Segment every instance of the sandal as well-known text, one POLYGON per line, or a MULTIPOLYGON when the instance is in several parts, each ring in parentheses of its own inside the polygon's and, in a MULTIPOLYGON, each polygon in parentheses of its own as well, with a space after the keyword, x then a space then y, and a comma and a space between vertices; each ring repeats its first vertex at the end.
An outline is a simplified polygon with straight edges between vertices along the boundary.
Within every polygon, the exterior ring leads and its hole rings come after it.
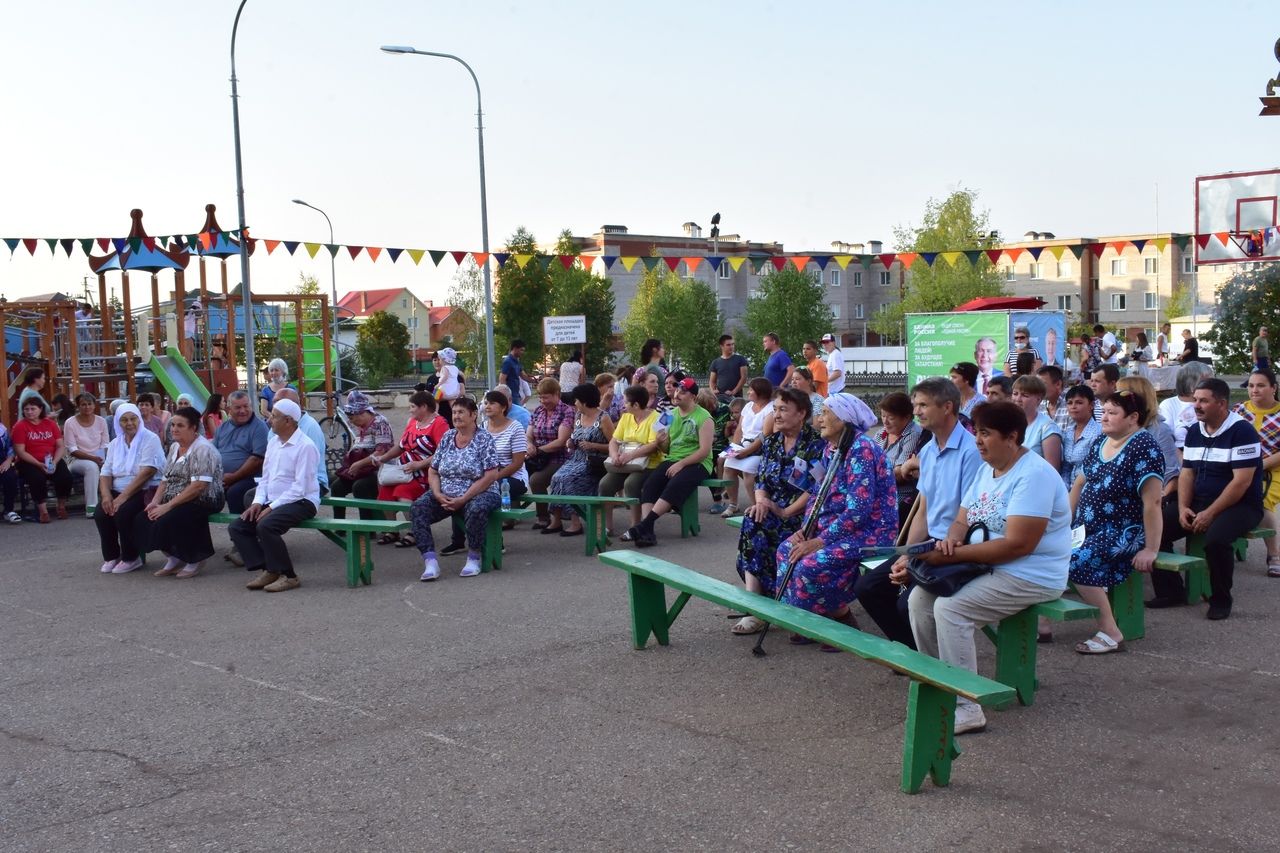
POLYGON ((377 539, 377 544, 382 545, 397 543, 399 540, 399 534, 387 532, 380 535, 377 539))
POLYGON ((1117 642, 1105 633, 1099 631, 1092 637, 1076 645, 1074 650, 1081 655, 1092 655, 1113 653, 1125 650, 1125 645, 1123 640, 1117 642))
POLYGON ((411 548, 416 547, 416 540, 413 533, 405 533, 399 537, 399 538, 395 543, 395 548, 411 548))
POLYGON ((766 623, 754 616, 750 615, 746 615, 731 627, 731 632, 737 635, 749 635, 758 633, 764 629, 766 623))
POLYGON ((1266 575, 1272 578, 1280 578, 1280 561, 1275 562, 1269 562, 1266 575))

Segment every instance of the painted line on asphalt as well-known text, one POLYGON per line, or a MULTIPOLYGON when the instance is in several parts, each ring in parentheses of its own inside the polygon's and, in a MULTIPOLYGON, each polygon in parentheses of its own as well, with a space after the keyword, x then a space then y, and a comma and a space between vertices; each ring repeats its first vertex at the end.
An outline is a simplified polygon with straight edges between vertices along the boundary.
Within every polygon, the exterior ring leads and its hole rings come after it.
POLYGON ((1173 662, 1211 667, 1273 678, 1280 678, 1280 673, 1272 672, 1264 670, 1250 669, 1220 662, 1202 660, 1142 651, 1132 651, 1131 654, 1173 662))
POLYGON ((402 601, 411 609, 422 614, 437 618, 450 619, 460 621, 467 621, 465 617, 425 610, 415 604, 408 598, 409 590, 417 588, 421 584, 411 584, 406 586, 402 592, 402 601))

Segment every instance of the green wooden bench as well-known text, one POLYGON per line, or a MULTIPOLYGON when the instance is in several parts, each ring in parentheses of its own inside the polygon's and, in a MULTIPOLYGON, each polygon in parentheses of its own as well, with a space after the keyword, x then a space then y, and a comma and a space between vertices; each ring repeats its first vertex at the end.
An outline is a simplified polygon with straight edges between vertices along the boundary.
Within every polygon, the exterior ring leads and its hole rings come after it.
POLYGON ((608 534, 605 522, 605 511, 609 505, 626 506, 635 506, 639 501, 635 498, 620 496, 605 497, 599 496, 552 495, 527 493, 520 497, 520 503, 524 506, 535 503, 554 504, 567 504, 578 509, 584 520, 585 532, 585 553, 588 557, 609 547, 608 534))
MULTIPOLYGON (((490 514, 486 524, 485 541, 482 549, 481 570, 484 572, 502 569, 503 541, 502 522, 527 520, 534 517, 535 511, 531 508, 499 509, 490 514)), ((350 509, 360 509, 393 513, 407 512, 411 504, 401 501, 385 501, 366 499, 327 496, 322 499, 322 505, 350 509)))
MULTIPOLYGON (((700 535, 701 530, 698 509, 698 490, 695 489, 678 509, 681 522, 681 538, 700 535)), ((717 478, 707 478, 700 483, 700 487, 706 487, 710 489, 725 488, 729 485, 730 480, 717 478)))
MULTIPOLYGON (((314 517, 298 523, 297 528, 317 530, 346 552, 347 587, 371 584, 374 566, 373 555, 373 537, 382 533, 406 531, 411 527, 408 521, 341 519, 314 517)), ((232 513, 215 513, 209 516, 209 523, 229 524, 240 516, 232 513)))
POLYGON ((949 784, 951 762, 961 753, 954 743, 954 714, 957 695, 987 705, 1011 702, 1013 689, 877 636, 868 634, 843 624, 639 552, 629 551, 606 551, 599 556, 604 563, 628 572, 633 641, 635 648, 643 649, 652 634, 662 646, 669 644, 669 628, 692 596, 764 619, 778 627, 833 646, 910 677, 905 725, 901 787, 907 793, 919 792, 927 775, 940 787, 949 784), (668 609, 665 588, 670 587, 680 593, 668 609))
MULTIPOLYGON (((1194 604, 1209 599, 1211 592, 1211 585, 1207 565, 1203 560, 1200 565, 1188 567, 1186 581, 1187 603, 1194 604)), ((1267 539, 1275 537, 1275 531, 1268 528, 1256 528, 1233 542, 1234 557, 1239 561, 1246 560, 1248 540, 1267 539)), ((1203 535, 1192 535, 1187 537, 1186 551, 1189 555, 1204 558, 1203 535)))
MULTIPOLYGON (((1140 639, 1145 636, 1144 584, 1141 573, 1133 570, 1125 582, 1111 588, 1108 594, 1114 617, 1126 641, 1140 639)), ((1158 552, 1154 569, 1168 571, 1185 571, 1208 570, 1202 557, 1166 552, 1158 552)))
POLYGON ((1043 617, 1053 621, 1073 621, 1098 617, 1098 608, 1074 600, 1060 598, 1051 601, 1039 603, 1001 620, 998 626, 986 625, 982 630, 996 646, 996 680, 1015 689, 1019 704, 1027 706, 1032 704, 1039 684, 1036 674, 1038 619, 1043 617))

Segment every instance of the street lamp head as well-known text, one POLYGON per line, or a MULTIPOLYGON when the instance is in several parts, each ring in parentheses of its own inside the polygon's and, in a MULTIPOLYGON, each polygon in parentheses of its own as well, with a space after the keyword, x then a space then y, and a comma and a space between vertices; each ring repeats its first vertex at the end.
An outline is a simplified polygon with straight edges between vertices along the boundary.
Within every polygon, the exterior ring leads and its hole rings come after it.
POLYGON ((415 52, 415 48, 409 46, 385 45, 380 48, 383 52, 394 54, 411 54, 415 52))
POLYGON ((311 206, 303 200, 294 198, 296 199, 292 199, 292 203, 293 203, 305 206, 311 206))

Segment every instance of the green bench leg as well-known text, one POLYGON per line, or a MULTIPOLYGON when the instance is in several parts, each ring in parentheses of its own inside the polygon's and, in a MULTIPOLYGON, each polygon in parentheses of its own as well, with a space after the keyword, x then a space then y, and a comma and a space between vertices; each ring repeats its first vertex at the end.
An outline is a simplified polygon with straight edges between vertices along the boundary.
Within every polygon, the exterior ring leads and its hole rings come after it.
POLYGON ((1025 706, 1033 704, 1036 688, 1037 618, 1029 609, 1002 619, 994 638, 997 656, 995 680, 1015 689, 1019 703, 1025 706))
POLYGON ((629 572, 628 578, 631 608, 634 648, 643 649, 647 644, 648 637, 652 634, 660 645, 667 645, 669 641, 668 630, 669 624, 665 598, 665 586, 659 582, 629 572))
POLYGON ((604 551, 608 549, 607 529, 605 523, 605 513, 603 505, 576 506, 575 508, 582 517, 585 526, 584 547, 586 556, 591 557, 598 551, 604 551))
POLYGON ((1237 562, 1243 562, 1247 560, 1248 540, 1242 537, 1235 540, 1233 545, 1235 558, 1237 562))
POLYGON ((682 503, 680 509, 681 531, 681 538, 700 535, 700 523, 698 515, 697 489, 682 503))
POLYGON ((956 696, 931 685, 912 680, 910 685, 907 714, 904 729, 904 743, 901 788, 905 793, 919 793, 926 776, 931 776, 935 786, 946 787, 949 782, 952 761, 961 754, 954 741, 954 722, 956 696))
POLYGON ((356 587, 362 584, 368 585, 372 583, 373 561, 372 534, 348 531, 346 535, 345 551, 346 555, 347 583, 348 587, 356 587))
MULTIPOLYGON (((1198 604, 1202 599, 1207 600, 1211 594, 1211 586, 1206 560, 1201 566, 1188 569, 1186 575, 1186 585, 1187 603, 1192 604, 1198 604)), ((1186 554, 1196 556, 1205 559, 1203 536, 1188 536, 1186 542, 1186 554)))
POLYGON ((502 569, 502 547, 503 543, 502 520, 493 512, 486 522, 485 538, 482 550, 481 567, 482 572, 502 569))
POLYGON ((1140 640, 1145 634, 1145 609, 1143 599, 1144 588, 1141 573, 1133 571, 1125 582, 1110 589, 1108 594, 1115 620, 1126 640, 1140 640))

